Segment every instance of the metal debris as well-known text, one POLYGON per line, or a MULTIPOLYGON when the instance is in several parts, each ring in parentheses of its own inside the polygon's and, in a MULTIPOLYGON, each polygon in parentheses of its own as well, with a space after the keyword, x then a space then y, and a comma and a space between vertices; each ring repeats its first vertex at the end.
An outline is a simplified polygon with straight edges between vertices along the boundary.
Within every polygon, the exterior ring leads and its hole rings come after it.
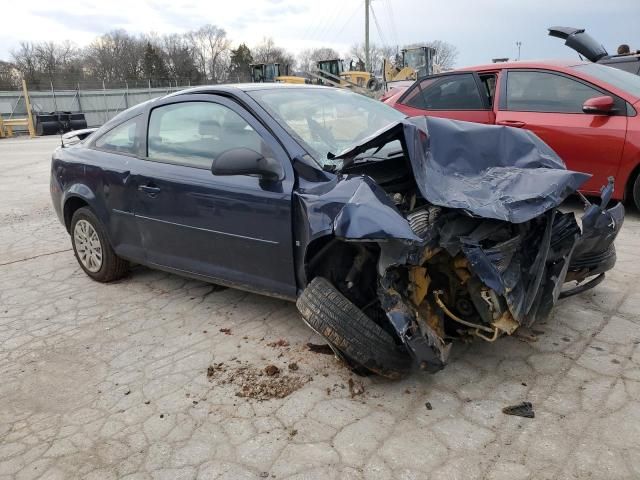
POLYGON ((504 407, 502 410, 504 414, 523 417, 528 418, 535 418, 535 413, 532 404, 529 402, 522 402, 515 405, 504 407))

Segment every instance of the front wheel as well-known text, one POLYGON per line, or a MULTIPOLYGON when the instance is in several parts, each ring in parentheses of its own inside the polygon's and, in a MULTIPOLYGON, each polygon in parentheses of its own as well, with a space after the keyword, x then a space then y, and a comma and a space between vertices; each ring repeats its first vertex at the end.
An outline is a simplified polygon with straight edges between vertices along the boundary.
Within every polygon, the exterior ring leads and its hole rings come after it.
POLYGON ((107 283, 121 278, 126 274, 128 267, 128 262, 118 257, 113 250, 107 238, 103 225, 89 208, 84 207, 77 210, 72 217, 71 226, 71 240, 75 256, 80 266, 89 277, 99 282, 107 283))
POLYGON ((305 322, 317 333, 324 337, 338 357, 358 373, 363 368, 385 377, 394 379, 402 377, 411 371, 412 359, 404 346, 396 344, 392 336, 367 316, 341 293, 325 278, 316 277, 310 283, 297 300, 297 306, 305 322))

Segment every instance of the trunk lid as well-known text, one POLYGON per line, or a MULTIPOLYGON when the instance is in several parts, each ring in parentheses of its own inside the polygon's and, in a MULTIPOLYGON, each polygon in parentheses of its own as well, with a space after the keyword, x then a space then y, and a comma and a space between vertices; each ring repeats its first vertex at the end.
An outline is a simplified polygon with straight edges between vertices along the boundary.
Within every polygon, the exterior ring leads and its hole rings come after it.
POLYGON ((585 29, 581 29, 570 27, 555 26, 548 29, 550 36, 556 37, 565 40, 565 45, 571 48, 590 61, 596 62, 609 55, 603 45, 598 42, 592 37, 585 32, 585 29))

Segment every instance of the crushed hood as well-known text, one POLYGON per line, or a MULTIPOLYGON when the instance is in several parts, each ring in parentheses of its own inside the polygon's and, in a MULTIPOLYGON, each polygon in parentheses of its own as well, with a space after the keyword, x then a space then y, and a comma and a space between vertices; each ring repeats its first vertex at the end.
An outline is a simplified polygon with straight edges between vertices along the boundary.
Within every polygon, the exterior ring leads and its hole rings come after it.
POLYGON ((530 131, 510 127, 486 125, 432 117, 415 117, 392 124, 334 157, 348 162, 367 150, 380 147, 393 140, 400 140, 411 165, 418 188, 423 197, 432 204, 455 209, 461 209, 474 216, 508 221, 514 223, 526 222, 561 204, 567 196, 576 191, 591 175, 567 170, 563 162, 551 148, 530 131))

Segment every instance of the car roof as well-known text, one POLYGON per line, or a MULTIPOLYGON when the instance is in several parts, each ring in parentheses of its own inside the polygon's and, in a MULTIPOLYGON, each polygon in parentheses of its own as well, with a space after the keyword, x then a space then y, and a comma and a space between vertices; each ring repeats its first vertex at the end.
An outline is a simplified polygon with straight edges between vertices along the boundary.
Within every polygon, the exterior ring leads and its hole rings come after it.
POLYGON ((496 70, 508 68, 543 68, 548 67, 563 68, 567 68, 579 65, 591 63, 573 59, 555 59, 553 60, 537 60, 517 61, 513 61, 493 63, 455 69, 454 71, 473 71, 496 70))
POLYGON ((274 83, 240 83, 238 84, 220 84, 195 87, 175 92, 181 94, 190 93, 223 92, 233 93, 240 91, 244 92, 260 90, 291 89, 325 89, 330 87, 318 85, 300 84, 274 83))

